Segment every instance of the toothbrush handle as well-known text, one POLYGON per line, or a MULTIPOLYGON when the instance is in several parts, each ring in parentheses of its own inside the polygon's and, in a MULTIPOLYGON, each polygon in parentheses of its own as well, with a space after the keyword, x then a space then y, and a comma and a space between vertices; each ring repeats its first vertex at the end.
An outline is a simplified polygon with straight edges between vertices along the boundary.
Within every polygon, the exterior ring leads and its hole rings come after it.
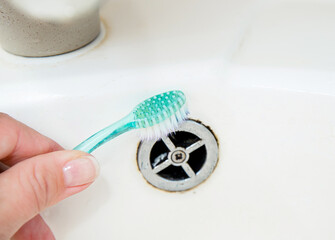
POLYGON ((116 137, 130 130, 135 128, 134 124, 132 123, 132 119, 131 115, 129 115, 124 118, 105 128, 96 133, 84 141, 74 148, 74 150, 78 150, 90 153, 103 144, 116 137))

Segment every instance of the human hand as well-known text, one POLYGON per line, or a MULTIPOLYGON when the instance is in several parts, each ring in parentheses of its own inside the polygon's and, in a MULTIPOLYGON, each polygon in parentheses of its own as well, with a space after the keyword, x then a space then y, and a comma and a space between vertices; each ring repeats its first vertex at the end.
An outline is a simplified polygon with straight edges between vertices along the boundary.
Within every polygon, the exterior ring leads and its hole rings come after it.
POLYGON ((98 174, 99 166, 92 156, 86 153, 79 151, 65 151, 55 142, 5 114, 0 113, 0 240, 14 239, 35 240, 45 240, 54 239, 52 232, 39 214, 44 209, 55 204, 60 201, 87 188, 94 180, 98 174), (1 170, 3 164, 10 167, 7 171, 1 170))

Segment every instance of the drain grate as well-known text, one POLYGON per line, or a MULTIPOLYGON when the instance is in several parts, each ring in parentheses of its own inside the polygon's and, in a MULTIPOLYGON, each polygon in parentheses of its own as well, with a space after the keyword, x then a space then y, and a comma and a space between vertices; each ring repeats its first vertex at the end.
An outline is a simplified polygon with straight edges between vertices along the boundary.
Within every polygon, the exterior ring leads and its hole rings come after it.
POLYGON ((192 120, 188 120, 182 124, 176 132, 158 141, 141 142, 138 149, 138 166, 144 177, 153 185, 161 189, 171 191, 183 191, 194 187, 207 179, 214 169, 217 163, 218 157, 218 144, 212 132, 206 127, 200 123, 192 120))

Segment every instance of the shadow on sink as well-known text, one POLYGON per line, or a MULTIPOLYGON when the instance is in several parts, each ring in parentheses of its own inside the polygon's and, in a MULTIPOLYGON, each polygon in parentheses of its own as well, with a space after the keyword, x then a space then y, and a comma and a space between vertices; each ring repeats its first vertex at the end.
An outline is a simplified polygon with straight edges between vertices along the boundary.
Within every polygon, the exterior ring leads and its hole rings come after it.
POLYGON ((107 181, 103 178, 99 177, 90 187, 82 192, 63 201, 56 206, 50 208, 46 210, 41 214, 48 224, 55 235, 56 239, 65 239, 68 234, 76 228, 84 226, 87 219, 94 217, 98 213, 101 206, 111 202, 110 197, 111 193, 110 188, 107 181), (53 223, 63 222, 61 226, 53 223), (71 201, 71 204, 67 203, 71 201))

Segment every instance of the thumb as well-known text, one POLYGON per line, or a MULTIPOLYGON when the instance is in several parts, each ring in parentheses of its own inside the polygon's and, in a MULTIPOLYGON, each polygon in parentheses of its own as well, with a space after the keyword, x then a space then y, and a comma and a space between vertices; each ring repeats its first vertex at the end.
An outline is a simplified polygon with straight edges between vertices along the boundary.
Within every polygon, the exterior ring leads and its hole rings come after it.
POLYGON ((94 180, 98 174, 99 167, 96 160, 89 154, 79 151, 59 151, 37 156, 20 162, 0 175, 0 239, 4 239, 13 235, 21 226, 46 208, 66 198, 87 188, 94 180))

